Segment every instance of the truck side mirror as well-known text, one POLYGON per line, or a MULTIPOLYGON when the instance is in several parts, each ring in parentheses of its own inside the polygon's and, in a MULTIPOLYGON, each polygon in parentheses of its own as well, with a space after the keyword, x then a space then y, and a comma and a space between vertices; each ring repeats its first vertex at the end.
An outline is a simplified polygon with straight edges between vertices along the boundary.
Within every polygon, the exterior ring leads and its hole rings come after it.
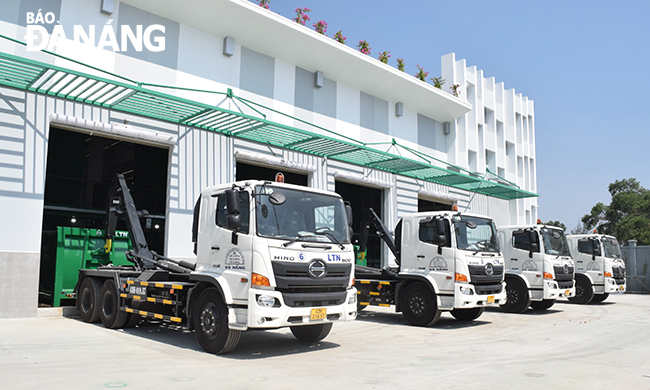
POLYGON ((348 222, 348 225, 351 227, 353 224, 353 214, 351 206, 348 201, 345 204, 345 209, 348 222))
POLYGON ((444 219, 440 218, 436 218, 438 219, 435 219, 435 225, 438 237, 438 254, 442 254, 442 247, 447 246, 447 237, 445 231, 445 223, 444 219))
POLYGON ((226 200, 227 214, 232 215, 239 214, 240 210, 239 205, 239 190, 225 190, 226 200))
POLYGON ((591 239, 592 247, 592 260, 596 260, 596 256, 601 256, 601 253, 599 244, 597 240, 595 239, 591 239))
POLYGON ((537 242, 537 233, 533 230, 529 230, 528 232, 529 246, 530 251, 529 252, 529 258, 532 258, 534 252, 539 252, 539 245, 537 242))
POLYGON ((240 214, 232 214, 227 216, 227 221, 228 229, 238 231, 241 229, 242 225, 242 219, 240 214))

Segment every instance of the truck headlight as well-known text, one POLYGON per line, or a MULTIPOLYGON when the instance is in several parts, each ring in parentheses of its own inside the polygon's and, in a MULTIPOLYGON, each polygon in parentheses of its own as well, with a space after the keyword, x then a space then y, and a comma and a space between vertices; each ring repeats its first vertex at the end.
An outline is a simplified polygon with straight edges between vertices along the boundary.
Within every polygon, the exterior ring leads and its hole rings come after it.
MULTIPOLYGON (((276 298, 272 296, 260 294, 255 298, 257 298, 257 302, 259 306, 264 307, 272 307, 276 306, 276 298)), ((278 305, 279 307, 279 303, 278 301, 278 305)))
POLYGON ((355 304, 357 301, 357 294, 350 294, 350 297, 348 299, 348 304, 355 304))
POLYGON ((554 282, 547 281, 546 283, 549 289, 557 289, 557 284, 554 282))
POLYGON ((474 293, 473 289, 471 287, 467 287, 461 286, 460 288, 460 292, 465 295, 473 295, 474 293))

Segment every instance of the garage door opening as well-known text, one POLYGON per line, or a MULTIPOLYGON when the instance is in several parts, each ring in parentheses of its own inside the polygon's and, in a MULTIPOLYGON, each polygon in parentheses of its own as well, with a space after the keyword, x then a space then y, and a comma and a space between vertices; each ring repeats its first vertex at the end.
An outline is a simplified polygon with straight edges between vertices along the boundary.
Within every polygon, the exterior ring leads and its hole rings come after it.
MULTIPOLYGON (((61 301, 60 279, 64 273, 75 275, 74 264, 67 262, 57 267, 58 228, 73 228, 97 230, 105 228, 108 191, 117 172, 124 174, 138 210, 147 210, 151 217, 141 220, 150 249, 164 255, 165 241, 165 220, 167 197, 168 149, 150 146, 51 127, 48 143, 48 153, 46 169, 42 234, 39 297, 39 304, 52 305, 56 299, 56 306, 74 303, 74 301, 61 301), (55 292, 55 278, 58 286, 55 292)), ((98 249, 79 242, 74 246, 85 253, 98 249)), ((117 230, 127 230, 124 220, 117 224, 117 230)), ((95 240, 93 245, 97 246, 101 240, 95 240)))
POLYGON ((453 203, 445 203, 419 198, 418 201, 418 212, 437 211, 451 211, 452 209, 453 203))
POLYGON ((283 173, 285 178, 285 183, 306 186, 308 186, 308 180, 309 178, 307 174, 302 174, 283 170, 279 168, 272 168, 254 165, 241 162, 238 161, 236 165, 236 181, 249 180, 262 180, 275 181, 275 175, 279 172, 283 173))
MULTIPOLYGON (((358 245, 360 237, 361 226, 360 225, 362 217, 366 209, 371 206, 380 218, 382 218, 383 204, 383 190, 337 181, 335 183, 335 191, 346 201, 350 202, 353 213, 353 244, 358 245)), ((381 262, 382 244, 381 240, 374 230, 370 230, 368 237, 366 260, 369 267, 381 268, 381 262)), ((386 226, 391 230, 395 226, 386 226)))

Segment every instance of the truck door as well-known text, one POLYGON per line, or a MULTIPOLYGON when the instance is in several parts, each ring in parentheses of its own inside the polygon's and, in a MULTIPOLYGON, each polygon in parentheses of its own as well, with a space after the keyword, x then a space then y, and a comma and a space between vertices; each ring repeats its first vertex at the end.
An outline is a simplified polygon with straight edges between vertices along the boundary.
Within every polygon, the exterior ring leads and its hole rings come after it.
POLYGON ((531 290, 543 290, 544 257, 540 250, 539 236, 536 231, 527 229, 525 230, 513 230, 511 241, 512 248, 510 257, 511 267, 515 264, 520 268, 521 274, 531 285, 531 290), (531 237, 537 245, 531 248, 531 237), (518 259, 515 262, 511 259, 518 259))
POLYGON ((578 254, 575 259, 576 265, 576 271, 588 274, 591 277, 595 284, 604 285, 603 266, 604 266, 603 261, 601 245, 599 239, 589 238, 583 238, 578 240, 578 254))
POLYGON ((228 228, 227 217, 226 197, 225 193, 218 194, 216 204, 217 210, 211 237, 211 248, 210 255, 212 267, 222 274, 230 287, 234 299, 247 299, 252 267, 252 237, 250 223, 251 217, 250 193, 240 190, 239 196, 240 200, 239 205, 242 225, 238 232, 228 228))
POLYGON ((418 270, 426 270, 435 280, 441 292, 453 293, 454 289, 454 271, 455 273, 454 252, 451 243, 450 225, 448 220, 442 219, 444 226, 444 231, 439 231, 436 227, 436 220, 429 217, 419 219, 417 226, 417 238, 415 242, 416 265, 418 270), (444 234, 445 238, 444 242, 440 242, 444 234))

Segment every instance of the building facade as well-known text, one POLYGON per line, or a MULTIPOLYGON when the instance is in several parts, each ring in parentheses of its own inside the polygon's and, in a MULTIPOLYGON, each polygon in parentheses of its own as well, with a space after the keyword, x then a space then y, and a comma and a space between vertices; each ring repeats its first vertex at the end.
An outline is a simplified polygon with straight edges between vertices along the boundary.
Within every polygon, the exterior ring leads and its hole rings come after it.
MULTIPOLYGON (((283 17, 244 0, 185 1, 8 0, 0 17, 0 226, 0 318, 35 316, 38 303, 51 301, 56 274, 57 226, 101 229, 105 196, 113 174, 126 173, 139 206, 150 212, 146 227, 152 247, 170 257, 192 258, 191 227, 193 206, 202 188, 220 183, 257 178, 270 179, 281 170, 291 182, 338 192, 354 207, 357 224, 363 208, 374 207, 390 227, 405 213, 452 208, 492 216, 498 225, 535 221, 536 217, 535 135, 533 102, 451 55, 442 56, 442 75, 448 85, 460 84, 457 97, 283 17)), ((390 263, 390 255, 376 237, 367 257, 378 266, 390 263)))

